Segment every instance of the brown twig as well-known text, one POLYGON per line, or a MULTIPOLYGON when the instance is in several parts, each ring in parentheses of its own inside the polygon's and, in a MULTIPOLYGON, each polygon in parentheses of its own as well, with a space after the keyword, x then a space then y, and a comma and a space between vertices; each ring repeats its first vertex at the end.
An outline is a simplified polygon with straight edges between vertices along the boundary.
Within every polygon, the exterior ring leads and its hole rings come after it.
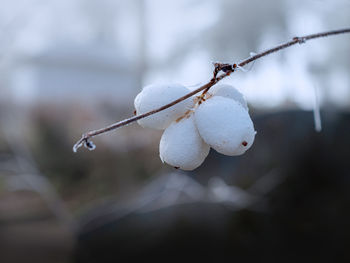
POLYGON ((164 110, 202 91, 205 93, 215 84, 231 74, 238 68, 244 67, 246 65, 260 58, 279 51, 286 48, 290 47, 296 44, 302 44, 309 40, 324 37, 341 34, 350 33, 350 28, 345 28, 345 29, 330 31, 308 35, 300 37, 295 37, 291 40, 287 42, 252 56, 244 60, 237 64, 218 63, 214 63, 214 67, 213 76, 211 80, 207 83, 184 96, 165 105, 157 109, 117 122, 109 126, 96 130, 91 131, 84 133, 79 141, 74 145, 73 150, 75 153, 77 149, 83 145, 92 151, 95 147, 94 145, 90 140, 90 138, 116 129, 164 110))

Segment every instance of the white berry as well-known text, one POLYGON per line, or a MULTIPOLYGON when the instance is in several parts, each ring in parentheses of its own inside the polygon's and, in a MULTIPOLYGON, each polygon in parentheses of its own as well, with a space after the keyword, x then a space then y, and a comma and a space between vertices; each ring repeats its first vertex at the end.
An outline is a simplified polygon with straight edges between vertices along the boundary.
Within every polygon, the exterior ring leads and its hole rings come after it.
POLYGON ((243 154, 246 150, 250 148, 254 141, 255 133, 254 127, 251 119, 247 111, 242 105, 234 100, 225 97, 217 96, 213 96, 201 104, 195 111, 195 122, 199 132, 204 141, 219 153, 232 156, 243 154))
POLYGON ((209 152, 210 148, 202 139, 199 134, 194 122, 194 116, 192 113, 190 116, 186 116, 179 121, 172 122, 170 126, 165 130, 161 138, 160 143, 159 149, 160 153, 160 157, 162 161, 167 163, 172 166, 184 170, 192 170, 196 168, 201 165, 207 156, 209 152))
MULTIPOLYGON (((143 90, 135 97, 134 104, 137 114, 142 114, 158 108, 167 104, 189 93, 191 91, 184 86, 179 84, 155 84, 144 87, 143 90)), ((167 109, 145 118, 137 121, 143 127, 158 129, 164 129, 169 126, 171 122, 182 116, 187 110, 193 107, 193 99, 189 98, 167 109)))
POLYGON ((231 85, 227 84, 219 84, 214 86, 209 90, 209 92, 208 93, 214 96, 220 96, 232 99, 237 101, 238 102, 248 111, 248 108, 247 103, 242 93, 237 90, 236 88, 231 85))

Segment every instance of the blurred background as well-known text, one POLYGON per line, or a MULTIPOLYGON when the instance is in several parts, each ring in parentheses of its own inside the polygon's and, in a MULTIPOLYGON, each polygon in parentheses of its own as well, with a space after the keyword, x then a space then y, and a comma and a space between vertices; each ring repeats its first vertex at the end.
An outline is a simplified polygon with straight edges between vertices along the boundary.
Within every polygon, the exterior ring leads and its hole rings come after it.
POLYGON ((132 262, 141 260, 173 262, 201 261, 222 262, 228 260, 243 262, 350 262, 350 228, 350 34, 310 41, 259 60, 223 81, 238 88, 246 96, 257 133, 254 145, 244 156, 229 157, 218 154, 212 150, 204 164, 193 172, 181 172, 160 162, 158 148, 161 132, 142 128, 134 124, 96 138, 97 150, 90 152, 84 149, 74 154, 71 147, 83 132, 102 127, 132 115, 134 98, 144 85, 162 82, 179 82, 192 88, 205 83, 211 78, 213 61, 236 63, 258 52, 298 36, 350 26, 350 0, 265 1, 223 0, 179 0, 175 1, 143 0, 118 1, 114 0, 0 0, 0 262, 132 262), (321 133, 315 132, 312 111, 317 96, 320 105, 323 128, 321 133))

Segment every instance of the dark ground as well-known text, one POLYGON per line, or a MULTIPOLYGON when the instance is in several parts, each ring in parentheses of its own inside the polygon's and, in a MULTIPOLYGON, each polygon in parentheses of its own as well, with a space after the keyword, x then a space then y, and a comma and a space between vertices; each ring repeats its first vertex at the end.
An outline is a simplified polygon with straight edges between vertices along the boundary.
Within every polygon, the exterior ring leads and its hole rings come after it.
MULTIPOLYGON (((185 174, 205 186, 215 175, 221 178, 229 185, 238 186, 255 195, 254 183, 268 174, 273 180, 261 194, 261 199, 250 206, 241 209, 230 206, 225 203, 216 203, 202 200, 145 211, 136 209, 128 211, 128 203, 110 201, 74 215, 78 225, 76 233, 56 218, 37 194, 27 190, 13 192, 1 191, 0 200, 0 263, 31 262, 100 262, 142 262, 146 261, 177 262, 258 262, 350 262, 350 113, 322 112, 323 130, 320 134, 314 131, 312 112, 286 111, 277 113, 256 115, 254 122, 258 133, 253 147, 242 157, 227 157, 212 151, 203 165, 195 171, 185 174)), ((93 165, 89 163, 89 169, 83 166, 88 157, 84 153, 81 161, 66 163, 65 144, 57 144, 54 153, 37 150, 36 157, 45 155, 53 164, 39 166, 59 188, 66 189, 59 191, 70 208, 77 206, 78 201, 72 201, 74 189, 82 191, 75 195, 85 200, 86 196, 80 197, 88 181, 92 184, 84 190, 93 197, 101 191, 112 191, 119 181, 109 177, 84 177, 82 171, 89 171, 93 165), (75 175, 55 181, 55 173, 50 171, 50 167, 59 167, 62 175, 71 165, 76 165, 66 173, 75 175), (98 178, 107 185, 94 190, 98 178), (51 154, 57 157, 49 159, 51 154)), ((111 162, 113 153, 100 152, 94 173, 99 174, 105 169, 114 169, 123 162, 125 171, 147 171, 144 160, 131 167, 134 163, 117 156, 115 165, 111 162)), ((47 137, 57 141, 56 135, 50 135, 50 129, 46 129, 47 137)), ((49 150, 50 143, 44 142, 45 150, 49 150)), ((128 153, 129 157, 136 162, 133 153, 128 153)), ((6 149, 2 146, 2 158, 6 149)), ((145 178, 145 173, 138 178, 145 178)))
POLYGON ((223 204, 216 204, 208 202, 198 202, 173 206, 145 213, 134 212, 123 216, 119 216, 105 224, 94 224, 103 217, 103 213, 90 223, 81 226, 77 245, 76 258, 77 262, 127 262, 144 260, 170 262, 204 261, 219 262, 350 262, 350 114, 322 112, 323 128, 322 133, 316 133, 313 128, 313 118, 310 112, 292 111, 256 116, 255 125, 258 132, 254 146, 248 153, 241 157, 235 158, 223 156, 212 152, 206 163, 191 175, 205 184, 211 176, 219 176, 230 184, 235 184, 247 189, 255 181, 265 174, 273 172, 282 182, 266 194, 263 201, 247 209, 235 211, 223 204))

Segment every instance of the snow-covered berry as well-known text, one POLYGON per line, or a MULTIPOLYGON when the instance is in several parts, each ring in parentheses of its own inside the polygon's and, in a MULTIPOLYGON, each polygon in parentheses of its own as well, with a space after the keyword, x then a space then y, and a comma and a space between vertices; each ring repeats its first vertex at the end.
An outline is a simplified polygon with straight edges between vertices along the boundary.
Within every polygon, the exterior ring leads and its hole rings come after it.
POLYGON ((237 101, 238 102, 248 111, 248 108, 247 103, 242 93, 237 90, 236 88, 231 85, 227 84, 217 84, 219 85, 215 85, 207 92, 210 94, 214 96, 220 96, 232 99, 237 101))
POLYGON ((207 156, 209 152, 210 148, 202 139, 199 134, 194 121, 194 117, 193 113, 189 113, 191 114, 186 116, 180 120, 172 122, 170 126, 166 128, 161 138, 160 143, 159 149, 160 153, 160 157, 162 161, 167 163, 172 166, 184 170, 192 170, 200 166, 207 156))
MULTIPOLYGON (((184 86, 179 84, 155 84, 144 87, 142 90, 136 97, 134 101, 134 105, 136 110, 136 114, 142 114, 158 108, 167 104, 189 93, 191 91, 184 86)), ((158 129, 164 129, 169 126, 171 122, 182 116, 187 110, 193 107, 193 99, 189 98, 167 109, 145 118, 137 121, 143 127, 158 129)))
POLYGON ((250 148, 253 143, 256 131, 255 133, 253 124, 247 110, 238 102, 229 98, 218 96, 213 96, 198 106, 195 112, 195 122, 200 135, 207 144, 220 153, 231 156, 243 154, 246 150, 250 148))

